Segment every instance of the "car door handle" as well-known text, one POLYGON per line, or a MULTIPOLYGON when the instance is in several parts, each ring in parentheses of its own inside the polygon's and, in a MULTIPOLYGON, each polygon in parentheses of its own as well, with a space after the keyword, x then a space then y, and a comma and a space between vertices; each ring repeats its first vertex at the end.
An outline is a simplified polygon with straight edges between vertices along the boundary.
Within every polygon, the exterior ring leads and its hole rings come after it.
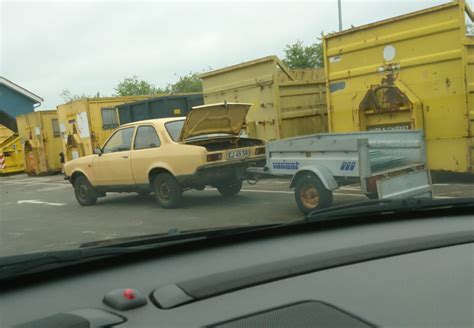
POLYGON ((129 158, 129 156, 127 155, 122 155, 121 157, 125 159, 129 158))

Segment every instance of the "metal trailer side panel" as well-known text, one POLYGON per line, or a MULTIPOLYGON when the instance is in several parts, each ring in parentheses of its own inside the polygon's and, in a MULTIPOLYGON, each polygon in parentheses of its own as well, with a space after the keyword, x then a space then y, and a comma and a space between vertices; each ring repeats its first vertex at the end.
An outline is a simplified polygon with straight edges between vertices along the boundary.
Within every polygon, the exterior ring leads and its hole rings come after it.
POLYGON ((331 132, 343 132, 385 129, 424 129, 426 139, 427 157, 430 169, 474 173, 472 162, 472 102, 467 100, 472 99, 472 38, 465 35, 464 1, 457 1, 435 7, 326 36, 324 40, 324 46, 328 92, 327 97, 329 109, 329 127, 331 132))
POLYGON ((416 170, 418 171, 411 172, 401 175, 393 176, 389 178, 377 180, 377 191, 379 199, 407 197, 425 197, 432 198, 432 190, 430 174, 428 170, 416 170))
POLYGON ((276 175, 293 175, 304 170, 311 171, 319 177, 327 189, 333 190, 338 187, 331 182, 331 178, 352 179, 356 178, 360 181, 363 192, 367 190, 366 179, 375 176, 381 177, 390 176, 393 172, 401 170, 410 170, 416 167, 424 167, 426 163, 425 150, 422 131, 413 130, 409 131, 359 132, 343 134, 318 134, 267 142, 267 172, 276 175))
POLYGON ((316 136, 312 138, 289 140, 270 141, 267 145, 268 156, 267 165, 270 174, 283 175, 293 175, 297 172, 305 168, 309 169, 312 168, 324 167, 331 173, 333 177, 352 177, 356 178, 360 176, 360 169, 359 150, 361 146, 360 139, 318 140, 316 136))

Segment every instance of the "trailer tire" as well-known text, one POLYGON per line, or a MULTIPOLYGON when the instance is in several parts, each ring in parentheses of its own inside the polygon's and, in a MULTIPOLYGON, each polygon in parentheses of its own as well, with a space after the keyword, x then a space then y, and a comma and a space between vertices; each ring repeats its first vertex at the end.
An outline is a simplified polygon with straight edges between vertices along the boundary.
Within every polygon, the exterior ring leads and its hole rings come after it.
POLYGON ((242 180, 237 180, 233 182, 228 184, 224 184, 217 186, 218 191, 220 192, 222 196, 227 197, 231 197, 235 196, 239 193, 241 189, 243 184, 242 180))
POLYGON ((324 208, 328 207, 332 205, 333 199, 332 191, 328 190, 323 184, 318 177, 312 174, 306 174, 299 177, 298 178, 295 184, 295 193, 294 193, 296 202, 300 210, 305 214, 315 210, 324 208))
POLYGON ((176 208, 180 206, 182 201, 182 195, 183 191, 182 188, 177 181, 171 174, 167 173, 159 173, 153 181, 153 189, 155 197, 160 206, 167 209, 172 208, 176 208))
POLYGON ((74 180, 74 189, 76 198, 79 204, 83 206, 91 206, 96 204, 98 198, 98 194, 85 176, 81 175, 74 180))

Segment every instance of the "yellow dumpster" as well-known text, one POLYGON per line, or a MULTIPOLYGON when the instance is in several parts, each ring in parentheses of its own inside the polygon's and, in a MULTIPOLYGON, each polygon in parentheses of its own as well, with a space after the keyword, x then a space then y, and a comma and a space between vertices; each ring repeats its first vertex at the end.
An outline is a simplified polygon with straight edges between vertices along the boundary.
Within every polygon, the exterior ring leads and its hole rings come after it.
POLYGON ((57 106, 58 118, 64 156, 66 161, 80 157, 93 154, 94 148, 102 146, 111 133, 119 124, 116 106, 122 104, 147 99, 151 96, 128 96, 126 97, 92 98, 81 99, 57 106))
POLYGON ((61 159, 62 155, 62 146, 59 128, 59 124, 56 110, 43 110, 18 116, 16 119, 19 133, 23 147, 23 152, 25 160, 25 172, 31 175, 53 174, 61 171, 62 167, 61 159))
POLYGON ((453 2, 329 35, 324 38, 324 52, 327 83, 327 101, 329 109, 329 128, 331 132, 345 132, 370 130, 423 129, 426 141, 428 166, 433 170, 466 173, 474 173, 474 37, 467 34, 465 18, 473 19, 473 13, 463 0, 453 2))
MULTIPOLYGON (((8 136, 0 138, 0 175, 16 173, 24 172, 24 160, 22 151, 22 147, 20 138, 17 133, 13 133, 8 136)), ((2 132, 6 132, 2 128, 2 132)))
POLYGON ((0 124, 0 143, 1 145, 3 141, 8 138, 15 133, 13 131, 6 127, 0 124))
POLYGON ((208 104, 220 102, 244 102, 253 104, 246 118, 246 126, 248 136, 267 140, 278 139, 327 131, 326 104, 324 71, 322 69, 290 70, 275 56, 271 56, 212 71, 201 75, 203 85, 204 103, 208 104))

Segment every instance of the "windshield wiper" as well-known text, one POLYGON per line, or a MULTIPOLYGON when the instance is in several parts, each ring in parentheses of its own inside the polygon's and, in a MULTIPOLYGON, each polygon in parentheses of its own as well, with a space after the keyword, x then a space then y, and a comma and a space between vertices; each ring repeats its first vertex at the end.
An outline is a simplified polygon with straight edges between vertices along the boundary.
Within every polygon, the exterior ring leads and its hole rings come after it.
POLYGON ((130 247, 124 247, 120 246, 89 248, 66 250, 42 252, 4 257, 0 258, 0 280, 6 279, 25 274, 39 272, 82 263, 134 253, 141 252, 146 250, 153 249, 205 239, 203 236, 198 238, 185 238, 173 241, 165 241, 151 245, 146 245, 130 247))
POLYGON ((149 245, 160 243, 184 240, 191 238, 196 238, 203 237, 207 239, 240 233, 254 231, 262 229, 266 229, 282 225, 283 224, 264 224, 266 225, 243 226, 239 226, 199 229, 182 231, 175 228, 170 229, 167 233, 153 234, 138 236, 133 236, 111 239, 95 241, 81 244, 79 248, 88 248, 92 247, 96 248, 101 247, 131 247, 149 245))
POLYGON ((370 200, 361 202, 357 202, 336 206, 311 212, 304 219, 305 222, 325 222, 340 219, 357 218, 375 215, 392 215, 401 214, 406 215, 418 213, 426 211, 464 209, 469 211, 474 211, 474 198, 459 198, 441 199, 419 198, 411 198, 409 199, 390 199, 370 200))
POLYGON ((166 234, 162 234, 126 237, 115 240, 107 240, 88 243, 80 245, 79 249, 42 252, 12 256, 0 257, 0 281, 21 275, 40 272, 102 259, 151 250, 155 250, 171 246, 217 238, 253 231, 264 230, 283 225, 281 224, 270 224, 268 225, 204 229, 180 232, 178 229, 172 229, 166 234))

